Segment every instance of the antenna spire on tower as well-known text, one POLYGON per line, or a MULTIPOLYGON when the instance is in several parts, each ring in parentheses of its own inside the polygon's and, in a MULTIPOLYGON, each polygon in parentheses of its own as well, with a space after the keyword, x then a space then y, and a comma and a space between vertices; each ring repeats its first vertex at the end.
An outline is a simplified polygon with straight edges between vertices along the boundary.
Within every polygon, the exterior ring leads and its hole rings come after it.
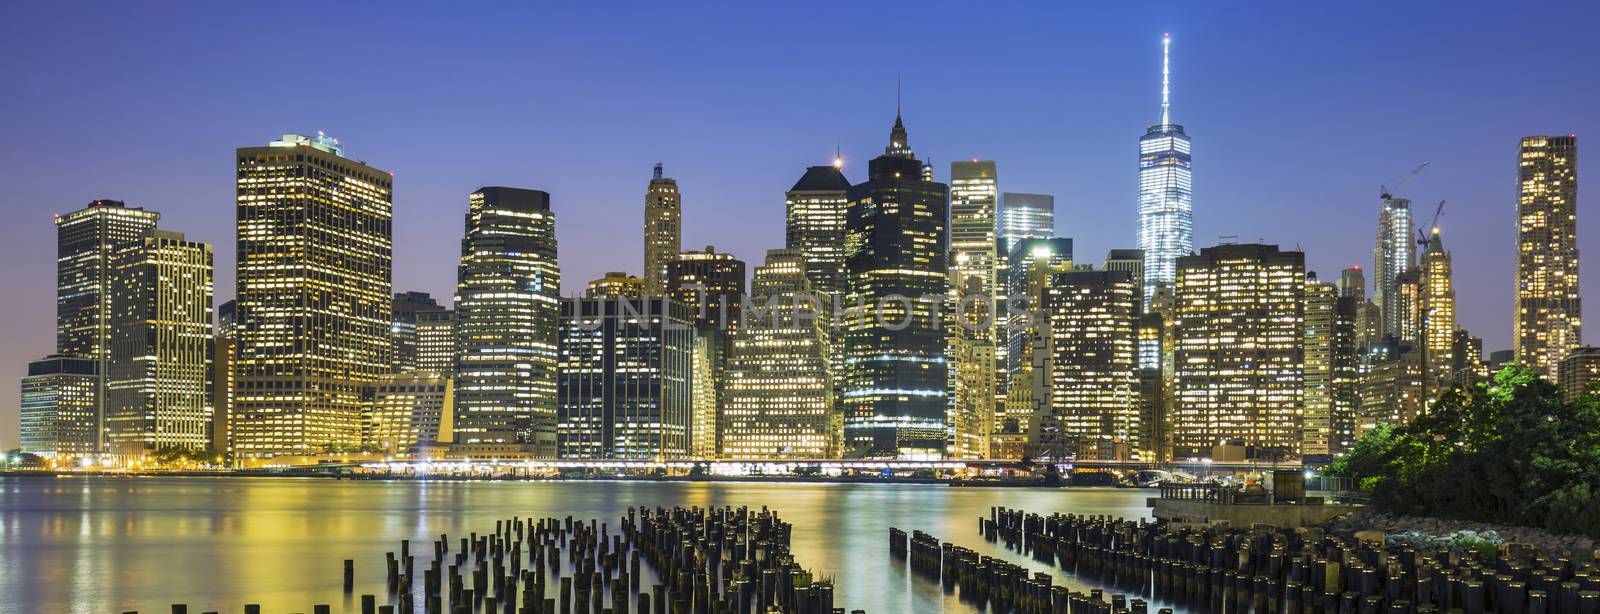
POLYGON ((1162 96, 1161 115, 1161 125, 1166 125, 1170 124, 1170 65, 1169 59, 1171 38, 1169 33, 1164 33, 1163 40, 1162 96))

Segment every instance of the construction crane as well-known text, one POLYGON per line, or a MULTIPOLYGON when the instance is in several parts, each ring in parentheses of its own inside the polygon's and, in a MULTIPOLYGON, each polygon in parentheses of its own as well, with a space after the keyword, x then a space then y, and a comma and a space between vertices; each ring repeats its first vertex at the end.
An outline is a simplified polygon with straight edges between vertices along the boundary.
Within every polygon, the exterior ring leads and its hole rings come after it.
POLYGON ((1429 166, 1430 161, 1425 161, 1408 174, 1399 179, 1392 192, 1386 185, 1380 185, 1381 199, 1388 199, 1392 197, 1392 193, 1398 190, 1429 166))
POLYGON ((1433 232, 1437 232, 1438 222, 1444 208, 1446 201, 1441 200, 1436 209, 1431 221, 1426 230, 1422 228, 1417 228, 1417 245, 1426 247, 1429 243, 1433 232))

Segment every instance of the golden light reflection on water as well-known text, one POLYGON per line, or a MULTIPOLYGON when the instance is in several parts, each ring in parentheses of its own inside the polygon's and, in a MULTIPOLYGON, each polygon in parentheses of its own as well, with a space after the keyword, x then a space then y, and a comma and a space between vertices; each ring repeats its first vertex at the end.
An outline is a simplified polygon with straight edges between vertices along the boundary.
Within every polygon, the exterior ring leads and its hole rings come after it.
MULTIPOLYGON (((1108 489, 1053 490, 874 484, 687 483, 583 481, 545 482, 388 482, 282 478, 4 478, 0 478, 0 611, 94 613, 167 611, 171 603, 188 602, 190 611, 238 612, 245 603, 261 603, 265 613, 310 611, 313 604, 328 603, 338 612, 359 603, 342 592, 342 560, 356 559, 357 593, 383 594, 383 553, 398 550, 399 539, 412 539, 418 569, 426 567, 430 539, 493 530, 495 520, 516 516, 594 518, 613 523, 629 506, 769 506, 795 526, 792 548, 802 565, 837 581, 836 605, 877 614, 901 612, 971 612, 975 610, 888 559, 887 528, 926 531, 945 540, 1043 572, 1040 564, 980 539, 976 520, 997 505, 1034 511, 1145 517, 1148 491, 1108 489)), ((1084 587, 1057 572, 1057 581, 1084 587)))

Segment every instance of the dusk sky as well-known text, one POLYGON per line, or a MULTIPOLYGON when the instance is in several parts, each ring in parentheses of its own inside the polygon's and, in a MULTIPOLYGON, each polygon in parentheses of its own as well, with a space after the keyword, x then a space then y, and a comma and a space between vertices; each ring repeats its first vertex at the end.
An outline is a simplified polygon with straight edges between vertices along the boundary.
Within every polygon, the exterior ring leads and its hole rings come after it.
MULTIPOLYGON (((1199 249, 1225 235, 1305 250, 1309 268, 1332 280, 1345 265, 1371 266, 1379 187, 1429 160, 1431 167, 1401 190, 1424 225, 1442 199, 1444 243, 1454 254, 1460 325, 1485 339, 1486 351, 1509 348, 1512 325, 1516 146, 1522 135, 1576 133, 1583 153, 1600 120, 1600 53, 1593 44, 1598 3, 1142 3, 564 3, 548 6, 429 3, 12 3, 0 31, 5 86, 0 101, 1 286, 8 295, 0 367, 13 391, 0 396, 0 446, 16 446, 18 388, 26 362, 54 350, 55 232, 50 217, 105 197, 160 211, 162 227, 215 245, 218 304, 234 296, 234 148, 321 130, 343 141, 347 155, 396 174, 394 288, 451 296, 468 192, 485 184, 537 188, 553 194, 565 294, 612 269, 640 274, 642 202, 652 165, 660 161, 682 189, 684 249, 714 245, 755 265, 783 242, 784 193, 809 165, 825 164, 840 146, 854 182, 886 144, 900 79, 910 144, 945 182, 951 159, 996 159, 1002 190, 1054 194, 1058 235, 1074 238, 1078 260, 1099 263, 1109 248, 1135 247, 1137 138, 1159 117, 1160 35, 1173 33, 1173 117, 1193 137, 1195 245, 1199 249)), ((1579 234, 1588 297, 1600 286, 1590 241, 1600 240, 1600 225, 1580 188, 1579 234)), ((1595 155, 1582 155, 1579 179, 1600 182, 1595 155)))

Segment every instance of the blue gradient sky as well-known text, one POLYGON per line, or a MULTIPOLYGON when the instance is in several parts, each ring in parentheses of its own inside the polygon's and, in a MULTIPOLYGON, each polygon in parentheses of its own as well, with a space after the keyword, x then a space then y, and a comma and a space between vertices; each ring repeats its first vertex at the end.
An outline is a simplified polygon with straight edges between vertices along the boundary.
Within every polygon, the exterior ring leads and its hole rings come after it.
MULTIPOLYGON (((344 141, 349 155, 395 173, 395 289, 451 294, 467 193, 483 184, 531 187, 552 193, 567 293, 607 270, 640 271, 642 196, 653 163, 660 161, 683 188, 685 248, 714 244, 755 264, 782 242, 783 193, 808 165, 826 163, 839 143, 853 181, 885 143, 900 77, 911 145, 946 178, 952 158, 997 159, 1002 190, 1056 194, 1058 234, 1075 238, 1079 260, 1100 261, 1107 249, 1135 246, 1136 139, 1158 115, 1160 33, 1174 33, 1173 116, 1195 140, 1195 245, 1210 246, 1222 234, 1304 248, 1310 267, 1331 279, 1347 264, 1371 265, 1378 187, 1428 159, 1432 168, 1402 191, 1426 217, 1440 199, 1450 200, 1441 227, 1455 258, 1461 324, 1496 349, 1509 347, 1514 263, 1514 153, 1521 134, 1597 132, 1600 56, 1591 43, 1600 3, 1170 3, 1104 3, 601 3, 546 6, 428 3, 19 3, 9 6, 0 34, 5 86, 0 101, 1 285, 8 294, 0 370, 14 392, 0 396, 0 446, 16 444, 16 382, 28 361, 54 349, 54 213, 113 197, 162 212, 162 226, 216 245, 218 302, 231 297, 233 280, 233 149, 293 132, 326 131, 344 141)), ((1580 194, 1580 238, 1600 231, 1580 194)), ((1580 157, 1580 177, 1596 176, 1593 155, 1580 157)), ((1585 262, 1590 297, 1600 273, 1585 262)))

